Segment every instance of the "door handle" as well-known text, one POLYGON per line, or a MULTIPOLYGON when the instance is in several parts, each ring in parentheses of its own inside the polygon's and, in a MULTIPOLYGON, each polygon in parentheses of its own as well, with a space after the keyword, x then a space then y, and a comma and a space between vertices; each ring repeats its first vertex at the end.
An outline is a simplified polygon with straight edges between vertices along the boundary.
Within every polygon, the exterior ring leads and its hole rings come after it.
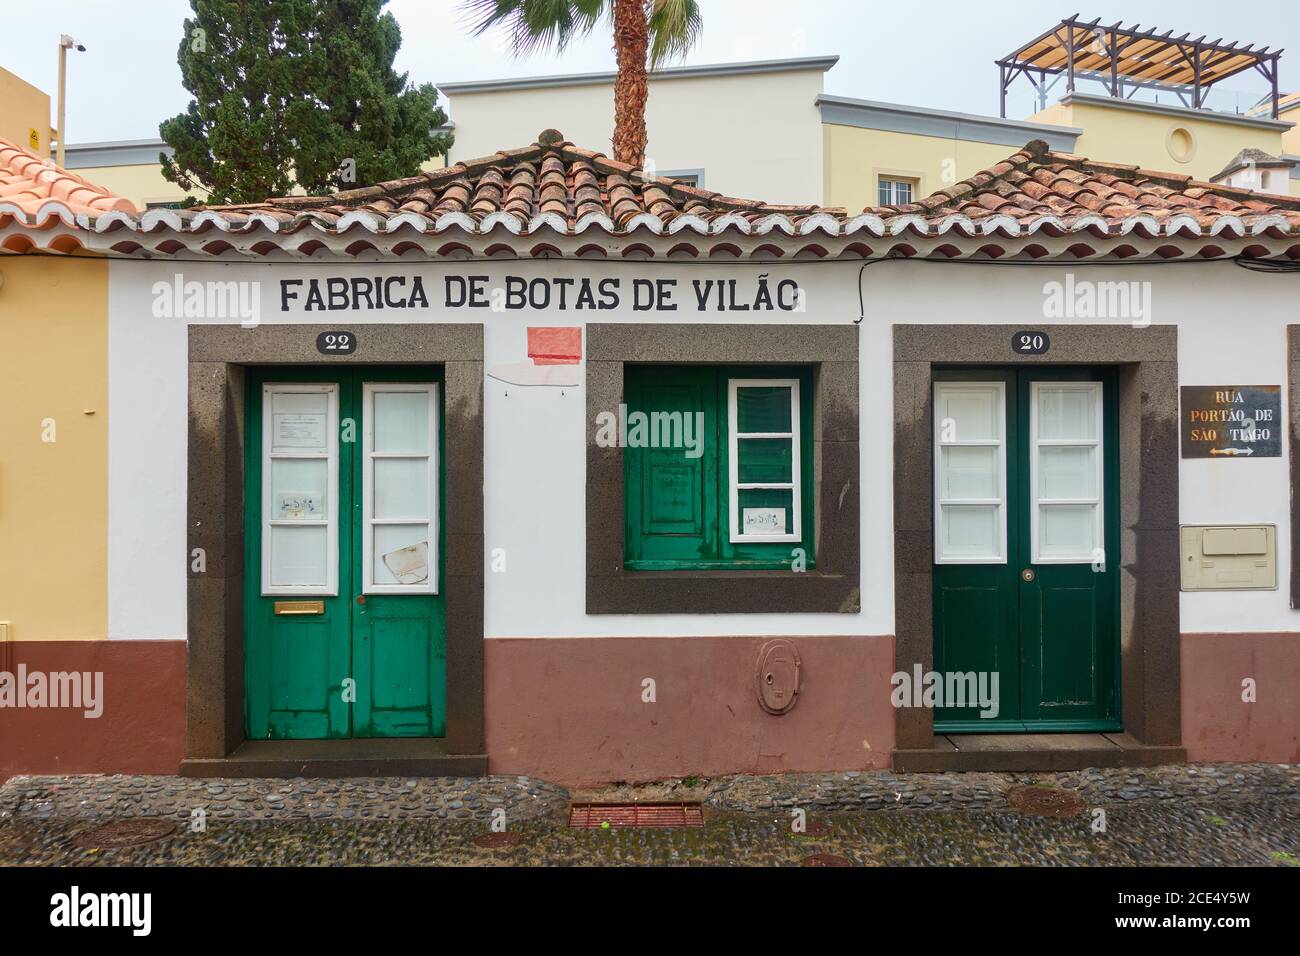
POLYGON ((1024 568, 1022 571, 1020 576, 1025 583, 1032 583, 1035 579, 1036 575, 1032 568, 1024 568))

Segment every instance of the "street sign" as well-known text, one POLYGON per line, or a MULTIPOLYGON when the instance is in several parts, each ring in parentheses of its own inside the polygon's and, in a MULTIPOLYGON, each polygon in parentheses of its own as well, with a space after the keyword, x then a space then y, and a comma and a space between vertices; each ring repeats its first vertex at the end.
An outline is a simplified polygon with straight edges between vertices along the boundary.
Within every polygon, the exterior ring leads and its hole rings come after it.
POLYGON ((1280 458, 1282 421, 1280 385, 1213 385, 1213 386, 1181 386, 1181 458, 1280 458))

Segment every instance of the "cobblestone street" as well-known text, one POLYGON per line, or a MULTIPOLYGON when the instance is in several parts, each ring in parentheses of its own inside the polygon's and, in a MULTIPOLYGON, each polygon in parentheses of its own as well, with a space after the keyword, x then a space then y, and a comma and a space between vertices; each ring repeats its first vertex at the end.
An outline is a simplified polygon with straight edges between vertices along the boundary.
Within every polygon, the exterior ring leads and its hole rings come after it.
POLYGON ((811 857, 836 857, 855 865, 1300 865, 1300 767, 1255 764, 1036 774, 897 775, 886 772, 716 778, 576 793, 530 778, 379 780, 203 780, 144 776, 18 777, 0 787, 0 864, 15 865, 801 865, 811 857), (703 803, 705 826, 697 829, 568 829, 566 812, 570 800, 689 800, 703 803), (76 837, 109 820, 162 816, 177 822, 176 832, 152 843, 114 849, 82 848, 76 837), (1043 816, 1012 809, 1007 796, 1023 786, 1078 793, 1084 810, 1072 816, 1043 816), (499 809, 517 842, 496 848, 476 845, 499 809), (795 809, 806 812, 807 833, 792 832, 795 809), (194 831, 195 810, 201 810, 206 828, 194 831))

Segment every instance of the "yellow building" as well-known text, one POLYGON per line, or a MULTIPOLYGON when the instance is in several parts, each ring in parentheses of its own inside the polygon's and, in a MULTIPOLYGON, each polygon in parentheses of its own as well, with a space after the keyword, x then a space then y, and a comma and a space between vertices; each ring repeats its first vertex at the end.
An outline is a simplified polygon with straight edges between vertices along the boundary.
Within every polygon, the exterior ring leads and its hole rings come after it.
POLYGON ((52 137, 50 96, 12 73, 0 67, 0 138, 21 145, 41 155, 49 155, 52 137))

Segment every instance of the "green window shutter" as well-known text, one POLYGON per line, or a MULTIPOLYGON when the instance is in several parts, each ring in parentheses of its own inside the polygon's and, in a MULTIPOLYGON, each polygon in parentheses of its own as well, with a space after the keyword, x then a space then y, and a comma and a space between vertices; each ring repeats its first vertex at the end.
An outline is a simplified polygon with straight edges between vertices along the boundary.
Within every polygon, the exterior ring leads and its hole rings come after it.
MULTIPOLYGON (((795 548, 803 549, 806 568, 814 568, 813 534, 812 369, 807 367, 735 366, 627 366, 625 370, 626 421, 625 472, 625 566, 630 570, 782 569, 791 567, 795 548), (731 487, 729 477, 729 383, 734 379, 795 379, 799 387, 799 490, 746 488, 738 490, 738 508, 768 515, 779 509, 791 534, 796 510, 800 513, 800 540, 731 542, 731 487), (693 449, 662 439, 679 434, 692 440, 693 449), (696 425, 696 415, 703 415, 702 436, 696 425)), ((789 483, 794 475, 793 438, 737 437, 739 484, 789 483)), ((738 392, 737 435, 795 432, 789 388, 757 387, 738 392)))
POLYGON ((713 370, 694 367, 629 367, 624 375, 627 398, 627 446, 624 451, 627 525, 626 554, 628 562, 645 568, 670 567, 718 558, 717 521, 717 434, 716 377, 713 370), (680 439, 675 447, 652 447, 666 440, 680 439))

